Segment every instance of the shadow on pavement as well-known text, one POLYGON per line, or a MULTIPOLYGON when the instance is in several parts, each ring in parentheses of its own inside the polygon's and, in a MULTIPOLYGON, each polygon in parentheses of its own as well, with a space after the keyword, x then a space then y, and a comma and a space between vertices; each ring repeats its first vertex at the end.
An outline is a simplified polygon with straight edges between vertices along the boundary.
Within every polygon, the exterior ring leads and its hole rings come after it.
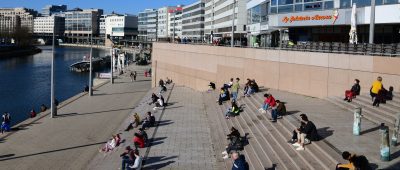
POLYGON ((36 153, 24 155, 18 156, 14 156, 14 154, 5 154, 8 155, 13 155, 12 157, 4 158, 0 158, 0 161, 4 161, 9 160, 22 158, 29 157, 33 156, 46 154, 50 153, 63 151, 68 150, 81 148, 90 146, 103 144, 107 142, 105 141, 106 142, 101 142, 89 144, 77 146, 65 148, 59 149, 48 151, 36 153))
POLYGON ((158 124, 158 126, 164 126, 169 125, 175 123, 173 121, 169 120, 162 120, 164 121, 159 121, 158 124))
MULTIPOLYGON (((172 159, 178 158, 178 156, 168 156, 170 157, 162 156, 155 156, 153 157, 149 157, 144 161, 145 165, 148 164, 155 163, 163 161, 166 161, 172 159)), ((173 162, 175 162, 174 160, 173 162)))
POLYGON ((298 110, 293 110, 295 111, 288 111, 287 110, 286 115, 290 115, 302 112, 298 110))
POLYGON ((373 132, 380 129, 380 125, 377 126, 366 130, 360 132, 360 135, 363 135, 368 133, 373 132))
POLYGON ((94 114, 98 114, 108 112, 118 111, 131 110, 135 108, 136 107, 131 107, 133 108, 116 109, 112 110, 100 111, 96 112, 84 113, 72 113, 60 114, 56 116, 58 117, 62 117, 77 116, 83 115, 94 114))
POLYGON ((332 135, 333 135, 334 130, 327 130, 331 127, 322 127, 324 128, 320 128, 317 130, 320 137, 320 140, 322 140, 332 135))
POLYGON ((94 94, 94 96, 100 96, 113 95, 128 94, 133 94, 143 92, 149 92, 147 91, 134 91, 132 92, 128 92, 114 93, 108 94, 104 93, 98 94, 94 94))
POLYGON ((145 170, 149 170, 160 169, 169 165, 173 163, 175 163, 175 161, 170 161, 162 163, 161 163, 148 166, 146 166, 142 169, 145 170))

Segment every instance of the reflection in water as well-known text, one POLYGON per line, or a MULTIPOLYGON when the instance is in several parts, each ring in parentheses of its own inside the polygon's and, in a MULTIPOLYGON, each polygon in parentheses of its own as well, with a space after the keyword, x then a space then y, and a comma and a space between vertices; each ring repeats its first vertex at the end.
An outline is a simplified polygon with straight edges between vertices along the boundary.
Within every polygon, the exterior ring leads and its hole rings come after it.
MULTIPOLYGON (((50 105, 50 86, 51 64, 52 51, 50 46, 44 46, 46 47, 41 47, 43 51, 41 53, 31 56, 0 59, 0 112, 2 113, 6 111, 10 112, 12 117, 12 123, 14 124, 28 118, 29 111, 33 108, 38 112, 40 104, 50 105)), ((56 97, 60 102, 73 96, 82 91, 84 86, 88 83, 88 73, 77 73, 69 71, 69 66, 75 62, 82 60, 83 56, 89 56, 90 52, 90 48, 65 48, 61 47, 56 49, 55 58, 55 90, 56 97)), ((107 50, 93 49, 93 57, 102 57, 108 54, 107 50)))

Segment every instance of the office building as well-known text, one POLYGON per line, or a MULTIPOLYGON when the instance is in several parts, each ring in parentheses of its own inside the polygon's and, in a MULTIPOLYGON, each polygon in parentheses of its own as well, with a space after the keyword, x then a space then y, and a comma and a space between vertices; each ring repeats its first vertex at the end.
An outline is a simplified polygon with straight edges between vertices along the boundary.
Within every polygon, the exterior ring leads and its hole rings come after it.
POLYGON ((201 0, 187 6, 183 7, 182 20, 182 37, 185 38, 189 39, 192 41, 196 42, 201 41, 199 42, 204 41, 204 22, 205 4, 205 0, 201 0))
POLYGON ((234 32, 235 44, 238 45, 241 43, 244 44, 246 43, 246 38, 247 32, 246 28, 247 20, 246 0, 205 0, 205 32, 207 40, 210 42, 216 39, 220 39, 225 41, 228 45, 230 42, 230 38, 232 35, 232 25, 234 25, 234 32))
POLYGON ((100 30, 99 26, 100 20, 101 15, 103 14, 103 10, 101 9, 84 9, 86 10, 78 9, 73 9, 75 10, 68 11, 64 13, 65 17, 65 30, 64 34, 67 38, 67 42, 72 43, 88 43, 91 36, 95 37, 99 35, 100 30))
POLYGON ((62 36, 64 34, 65 28, 65 18, 56 16, 49 16, 47 17, 38 17, 34 19, 34 34, 40 36, 52 36, 53 32, 58 36, 62 36))
POLYGON ((42 16, 50 16, 55 14, 59 14, 63 12, 67 11, 67 6, 65 5, 49 5, 45 6, 42 10, 42 16))
POLYGON ((139 40, 150 41, 156 41, 157 39, 157 22, 158 10, 154 9, 147 9, 142 12, 139 12, 138 21, 138 28, 139 34, 138 36, 139 40))

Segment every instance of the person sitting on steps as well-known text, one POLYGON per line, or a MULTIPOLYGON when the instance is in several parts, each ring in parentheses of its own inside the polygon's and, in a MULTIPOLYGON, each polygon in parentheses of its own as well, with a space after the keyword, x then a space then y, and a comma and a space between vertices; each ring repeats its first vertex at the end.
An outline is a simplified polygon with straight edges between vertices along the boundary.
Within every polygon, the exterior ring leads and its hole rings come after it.
POLYGON ((359 84, 361 82, 357 79, 355 79, 355 82, 351 89, 352 90, 346 90, 345 92, 345 96, 344 100, 348 100, 346 101, 351 102, 354 97, 355 99, 357 95, 360 95, 361 88, 359 84))
POLYGON ((143 148, 145 147, 145 143, 144 138, 137 133, 134 133, 133 143, 134 143, 136 148, 143 148))
POLYGON ((223 158, 224 159, 228 159, 229 157, 230 152, 233 150, 237 150, 239 144, 240 146, 241 144, 241 136, 238 130, 233 127, 231 128, 231 132, 228 136, 228 140, 231 142, 226 147, 225 151, 222 152, 223 158))
POLYGON ((239 114, 240 110, 240 109, 237 105, 235 101, 232 101, 231 104, 232 105, 230 109, 229 107, 225 113, 226 120, 227 119, 228 119, 232 116, 237 116, 239 114))
POLYGON ((276 112, 278 116, 277 118, 279 119, 280 118, 284 115, 286 114, 286 107, 283 101, 282 103, 280 100, 276 100, 277 106, 276 112))
POLYGON ((347 151, 345 151, 342 153, 342 157, 345 161, 346 160, 350 162, 346 164, 337 164, 336 169, 337 170, 370 170, 372 169, 367 158, 365 156, 361 155, 351 154, 347 151))
POLYGON ((223 102, 229 100, 230 100, 229 91, 226 89, 222 87, 220 92, 218 101, 219 105, 222 105, 223 102))
POLYGON ((140 124, 140 118, 138 114, 139 113, 134 113, 133 117, 132 115, 132 121, 131 119, 128 126, 125 130, 125 131, 129 131, 129 130, 139 126, 140 124))
POLYGON ((293 144, 292 145, 296 147, 297 147, 296 150, 301 151, 301 150, 305 150, 304 145, 310 143, 311 141, 315 141, 319 140, 319 136, 317 130, 317 129, 313 122, 308 120, 308 118, 305 114, 301 114, 300 116, 302 120, 301 121, 305 124, 303 129, 296 129, 298 140, 293 144))
POLYGON ((143 121, 142 125, 142 129, 146 129, 150 127, 155 126, 156 122, 155 123, 155 118, 152 114, 151 112, 147 112, 147 115, 143 121))

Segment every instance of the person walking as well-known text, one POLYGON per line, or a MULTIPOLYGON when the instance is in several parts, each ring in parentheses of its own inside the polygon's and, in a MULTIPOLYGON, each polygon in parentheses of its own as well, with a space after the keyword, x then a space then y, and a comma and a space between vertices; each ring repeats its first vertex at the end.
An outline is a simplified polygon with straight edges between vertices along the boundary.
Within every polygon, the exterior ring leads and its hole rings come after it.
POLYGON ((130 74, 131 82, 135 81, 134 80, 133 76, 134 78, 134 74, 131 70, 130 74))
POLYGON ((378 76, 380 77, 377 77, 377 81, 376 79, 372 84, 372 86, 370 90, 370 94, 372 98, 372 102, 374 102, 374 100, 377 96, 380 90, 381 92, 382 88, 383 90, 382 77, 378 76))
POLYGON ((238 78, 236 78, 236 82, 232 85, 231 89, 232 97, 232 101, 236 102, 237 101, 238 93, 240 88, 240 84, 239 83, 240 79, 238 78))
POLYGON ((136 81, 137 73, 135 70, 133 73, 133 80, 136 81))

